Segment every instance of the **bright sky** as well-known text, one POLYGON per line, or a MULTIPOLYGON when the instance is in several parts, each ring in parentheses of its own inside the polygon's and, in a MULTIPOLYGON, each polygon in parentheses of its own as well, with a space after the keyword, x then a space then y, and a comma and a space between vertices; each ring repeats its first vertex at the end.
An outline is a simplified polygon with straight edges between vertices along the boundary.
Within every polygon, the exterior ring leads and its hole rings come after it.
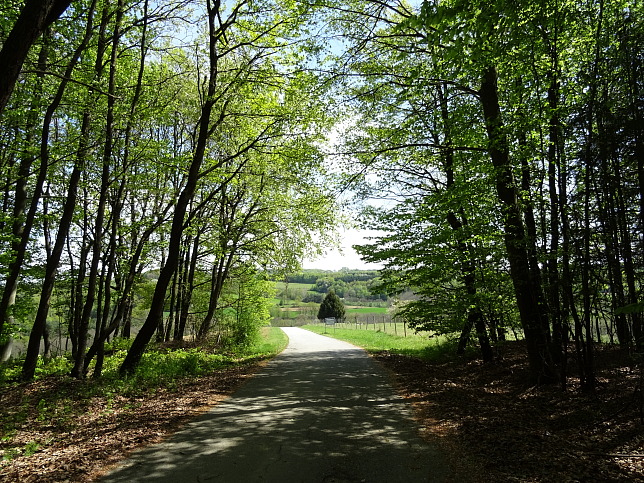
POLYGON ((363 230, 349 229, 344 230, 340 233, 342 244, 341 249, 327 250, 326 254, 315 260, 305 260, 303 264, 303 268, 308 269, 317 269, 337 271, 343 268, 356 269, 378 269, 383 267, 379 264, 372 264, 363 262, 357 253, 350 246, 360 244, 365 244, 369 241, 365 237, 377 235, 379 232, 371 230, 363 230))

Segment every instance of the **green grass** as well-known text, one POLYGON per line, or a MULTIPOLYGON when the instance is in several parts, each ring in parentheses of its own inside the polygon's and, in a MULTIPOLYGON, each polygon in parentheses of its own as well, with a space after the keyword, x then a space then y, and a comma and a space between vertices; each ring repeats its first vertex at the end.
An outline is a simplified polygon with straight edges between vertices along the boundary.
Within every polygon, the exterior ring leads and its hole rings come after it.
MULTIPOLYGON (((145 352, 135 374, 124 379, 119 377, 118 370, 126 354, 131 341, 119 339, 108 346, 114 352, 105 358, 104 367, 101 378, 96 380, 89 378, 83 381, 89 396, 108 390, 118 393, 140 393, 156 387, 174 386, 178 378, 199 376, 215 370, 239 364, 247 363, 272 357, 282 351, 289 341, 279 328, 264 327, 261 331, 261 337, 251 346, 221 353, 198 348, 160 349, 152 348, 145 352)), ((72 363, 69 357, 57 357, 46 361, 40 357, 35 375, 35 380, 53 376, 65 376, 71 371, 72 363)), ((7 384, 14 384, 19 380, 22 364, 22 360, 14 360, 9 363, 0 365, 0 389, 7 384)))
POLYGON ((334 328, 315 325, 308 325, 303 328, 319 334, 325 335, 349 342, 370 352, 380 352, 384 351, 416 357, 427 360, 438 360, 454 352, 453 344, 445 337, 437 337, 431 338, 419 335, 404 337, 378 331, 334 328))
MULTIPOLYGON (((288 285, 288 289, 289 291, 294 290, 294 291, 298 290, 302 290, 306 291, 311 290, 314 285, 313 284, 293 283, 289 283, 288 285)), ((276 289, 280 291, 284 290, 286 288, 286 284, 283 282, 276 282, 275 285, 276 289)))
POLYGON ((300 311, 291 310, 291 311, 284 310, 280 310, 276 312, 276 316, 279 318, 284 319, 294 319, 298 317, 301 313, 300 311))
POLYGON ((257 345, 255 350, 260 353, 271 354, 276 355, 287 347, 289 340, 284 331, 277 327, 264 327, 262 330, 262 340, 257 345))
POLYGON ((355 314, 386 314, 388 310, 388 307, 360 307, 356 308, 346 308, 346 315, 355 314))

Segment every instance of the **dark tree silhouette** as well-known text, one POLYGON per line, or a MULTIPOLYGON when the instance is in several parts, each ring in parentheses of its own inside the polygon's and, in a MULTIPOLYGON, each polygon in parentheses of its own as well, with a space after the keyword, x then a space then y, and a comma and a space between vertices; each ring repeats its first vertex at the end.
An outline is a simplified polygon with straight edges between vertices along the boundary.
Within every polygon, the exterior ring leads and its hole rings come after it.
POLYGON ((331 289, 322 302, 319 309, 318 314, 318 319, 332 318, 341 319, 345 319, 345 309, 343 304, 339 297, 331 289))
POLYGON ((25 4, 8 37, 4 40, 0 54, 0 63, 3 67, 0 76, 0 113, 4 110, 21 70, 23 64, 31 46, 40 37, 47 27, 60 17, 70 4, 72 0, 28 0, 25 4))

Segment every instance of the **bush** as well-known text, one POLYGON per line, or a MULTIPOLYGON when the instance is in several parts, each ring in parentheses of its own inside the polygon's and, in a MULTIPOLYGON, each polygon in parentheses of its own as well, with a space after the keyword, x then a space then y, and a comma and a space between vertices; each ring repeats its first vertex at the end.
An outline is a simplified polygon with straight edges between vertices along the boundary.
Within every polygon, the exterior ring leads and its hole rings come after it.
POLYGON ((310 291, 306 293, 306 295, 302 301, 305 303, 314 303, 321 304, 324 298, 324 295, 321 293, 310 291))

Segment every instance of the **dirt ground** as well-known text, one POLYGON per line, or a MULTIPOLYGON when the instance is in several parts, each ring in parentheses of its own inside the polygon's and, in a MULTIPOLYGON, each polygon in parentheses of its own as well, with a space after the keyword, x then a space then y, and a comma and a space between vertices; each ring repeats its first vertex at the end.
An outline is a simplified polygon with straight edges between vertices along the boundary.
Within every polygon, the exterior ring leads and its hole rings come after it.
MULTIPOLYGON (((523 346, 516 344, 507 346, 496 362, 487 365, 475 360, 454 360, 432 364, 404 356, 383 353, 373 356, 388 368, 397 387, 414 405, 417 417, 427 437, 439 440, 452 456, 450 462, 457 480, 537 482, 616 481, 644 481, 644 416, 640 370, 632 365, 628 355, 616 349, 604 349, 598 355, 599 379, 598 389, 594 395, 580 394, 573 378, 566 392, 556 387, 526 387, 526 363, 523 346)), ((257 370, 258 365, 246 365, 182 383, 172 390, 160 390, 143 398, 102 397, 79 401, 79 407, 56 409, 54 418, 39 418, 38 403, 57 394, 79 391, 80 382, 65 378, 53 378, 17 386, 0 395, 0 406, 5 414, 28 411, 28 423, 11 435, 0 434, 0 449, 3 459, 14 453, 0 468, 0 481, 35 482, 92 481, 109 467, 138 447, 159 441, 186 422, 223 399, 257 370), (38 442, 30 451, 25 451, 32 442, 38 442)))
POLYGON ((393 372, 398 388, 413 402, 419 419, 430 435, 441 437, 446 445, 452 448, 452 466, 467 470, 473 481, 562 482, 590 482, 644 481, 644 416, 641 369, 631 365, 631 356, 617 349, 604 347, 597 354, 598 388, 595 394, 582 394, 578 387, 579 381, 571 378, 566 391, 551 386, 527 387, 527 363, 524 346, 518 343, 506 346, 496 362, 487 365, 475 360, 427 364, 417 359, 384 353, 374 357, 393 372))

